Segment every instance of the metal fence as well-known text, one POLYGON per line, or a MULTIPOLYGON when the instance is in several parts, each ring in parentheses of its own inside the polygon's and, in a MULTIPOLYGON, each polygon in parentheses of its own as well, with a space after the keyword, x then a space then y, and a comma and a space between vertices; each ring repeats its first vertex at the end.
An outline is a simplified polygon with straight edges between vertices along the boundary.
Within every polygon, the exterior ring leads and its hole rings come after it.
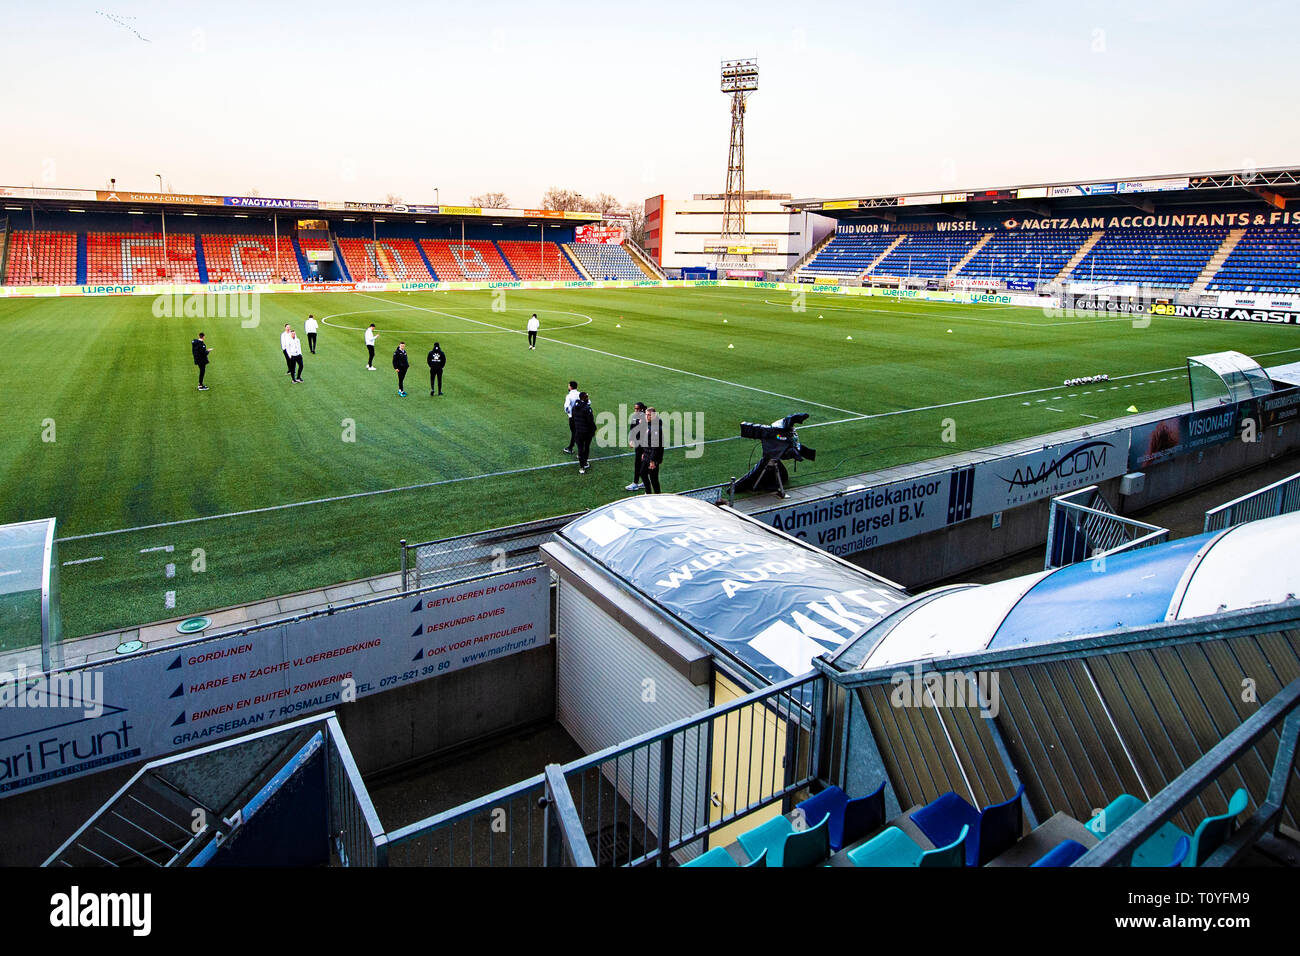
POLYGON ((1145 547, 1168 540, 1169 533, 1167 529, 1116 514, 1095 484, 1052 499, 1050 508, 1045 563, 1045 571, 1090 559, 1096 559, 1123 551, 1145 547))
POLYGON ((614 866, 663 865, 695 855, 704 837, 755 811, 790 799, 834 765, 831 742, 843 735, 843 697, 822 675, 813 673, 784 682, 562 766, 388 834, 388 865, 499 866, 581 865, 614 866), (562 795, 556 786, 560 776, 565 782, 562 795))
POLYGON ((328 731, 326 750, 329 804, 329 831, 336 864, 345 867, 370 867, 387 865, 387 837, 336 717, 331 715, 325 720, 328 731))
MULTIPOLYGON (((456 583, 482 574, 524 567, 538 562, 538 548, 556 531, 587 512, 583 511, 415 544, 402 541, 401 568, 403 591, 427 586, 456 583)), ((735 479, 726 482, 681 492, 677 494, 717 504, 733 504, 735 479)))
POLYGON ((1286 478, 1206 512, 1204 527, 1205 532, 1219 531, 1234 525, 1300 510, 1300 473, 1286 478))

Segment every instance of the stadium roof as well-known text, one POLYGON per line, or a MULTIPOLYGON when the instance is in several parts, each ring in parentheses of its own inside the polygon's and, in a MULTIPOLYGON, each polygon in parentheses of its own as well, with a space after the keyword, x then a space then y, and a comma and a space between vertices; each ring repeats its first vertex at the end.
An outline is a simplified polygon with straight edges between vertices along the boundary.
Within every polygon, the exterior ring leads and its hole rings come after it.
POLYGON ((422 216, 509 218, 518 221, 548 221, 593 222, 602 219, 601 213, 532 209, 486 208, 463 206, 273 198, 256 196, 236 196, 108 190, 0 186, 0 199, 8 208, 20 203, 23 209, 39 204, 42 208, 84 211, 90 208, 98 212, 136 209, 154 212, 169 209, 213 215, 248 215, 253 212, 287 214, 331 218, 339 214, 380 213, 404 219, 422 216))
POLYGON ((1028 204, 1044 214, 1061 201, 1093 205, 1100 197, 1128 205, 1150 205, 1154 194, 1163 194, 1162 198, 1205 198, 1210 201, 1263 200, 1280 209, 1300 199, 1300 167, 1274 167, 1257 170, 1238 170, 1031 184, 990 188, 944 188, 926 192, 833 198, 814 198, 794 200, 786 203, 791 209, 840 215, 855 212, 870 216, 874 210, 887 216, 895 210, 906 209, 908 213, 942 211, 952 215, 977 211, 986 203, 1028 204))

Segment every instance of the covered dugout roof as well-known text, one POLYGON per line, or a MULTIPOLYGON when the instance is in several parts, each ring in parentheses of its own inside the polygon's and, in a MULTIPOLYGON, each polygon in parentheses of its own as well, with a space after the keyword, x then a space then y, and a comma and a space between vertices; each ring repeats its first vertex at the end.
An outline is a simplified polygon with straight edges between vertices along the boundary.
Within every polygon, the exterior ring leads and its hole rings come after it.
POLYGON ((846 221, 867 220, 898 222, 942 216, 971 219, 977 215, 1028 215, 1045 218, 1103 213, 1110 209, 1129 212, 1194 211, 1198 206, 1213 207, 1243 203, 1290 211, 1300 205, 1300 166, 1251 170, 1237 170, 975 188, 944 187, 912 193, 830 198, 795 199, 784 204, 793 210, 813 212, 846 221))
POLYGON ((660 495, 627 499, 590 511, 557 532, 557 537, 578 550, 711 647, 741 664, 745 670, 771 683, 809 672, 813 658, 838 649, 854 634, 874 624, 909 600, 906 592, 891 583, 736 512, 687 497, 660 495))
POLYGON ((922 594, 886 620, 866 629, 835 656, 835 664, 840 670, 868 669, 985 650, 1055 642, 1104 632, 1269 605, 1295 599, 1300 592, 1300 566, 1289 558, 1300 535, 1300 512, 1235 526, 1221 532, 1199 535, 984 586, 962 585, 922 594))

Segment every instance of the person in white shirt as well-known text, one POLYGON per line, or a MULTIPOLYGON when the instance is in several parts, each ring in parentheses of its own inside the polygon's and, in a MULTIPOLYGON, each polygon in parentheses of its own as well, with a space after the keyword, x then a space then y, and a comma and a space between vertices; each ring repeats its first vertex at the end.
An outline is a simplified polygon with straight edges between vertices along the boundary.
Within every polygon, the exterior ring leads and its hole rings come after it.
POLYGON ((564 453, 569 454, 573 453, 576 439, 573 418, 573 409, 579 399, 580 393, 577 386, 577 382, 572 380, 568 383, 569 389, 564 402, 565 413, 568 418, 570 438, 568 446, 563 449, 564 453))
POLYGON ((302 345, 301 340, 297 338, 295 331, 291 329, 288 334, 287 347, 287 353, 291 366, 291 380, 295 383, 302 383, 303 360, 302 355, 302 345))
POLYGON ((290 358, 288 348, 288 344, 291 328, 290 324, 286 323, 283 331, 280 337, 282 352, 285 358, 287 367, 287 372, 293 379, 294 371, 294 364, 290 358))
POLYGON ((316 354, 316 344, 318 328, 318 323, 313 314, 309 314, 305 322, 305 331, 307 335, 309 347, 311 354, 316 354))
POLYGON ((371 323, 365 332, 365 341, 368 351, 368 360, 366 370, 375 370, 373 363, 375 352, 375 343, 378 336, 375 330, 375 324, 371 323))
POLYGON ((531 350, 536 348, 537 334, 540 327, 540 322, 535 312, 528 321, 527 326, 529 349, 531 350))

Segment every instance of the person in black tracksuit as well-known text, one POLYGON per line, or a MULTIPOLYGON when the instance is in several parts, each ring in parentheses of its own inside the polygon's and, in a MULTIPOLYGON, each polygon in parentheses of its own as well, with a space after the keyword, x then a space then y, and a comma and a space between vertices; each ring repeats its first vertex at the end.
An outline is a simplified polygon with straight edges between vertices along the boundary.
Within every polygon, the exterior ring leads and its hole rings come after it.
POLYGON ((194 364, 198 367, 198 390, 209 390, 204 383, 204 378, 207 364, 209 364, 209 356, 210 350, 204 340, 206 335, 201 331, 197 338, 192 341, 192 351, 194 364))
POLYGON ((406 393, 404 390, 404 381, 409 365, 409 357, 406 351, 404 342, 400 342, 392 358, 393 368, 397 371, 399 391, 400 397, 406 397, 406 393))
POLYGON ((442 376, 446 361, 445 353, 441 349, 439 343, 435 342, 432 349, 428 354, 427 361, 430 370, 431 396, 435 395, 435 388, 437 396, 442 394, 442 376))
POLYGON ((639 401, 634 404, 634 412, 629 422, 629 445, 633 450, 632 454, 634 470, 633 480, 624 490, 631 491, 641 490, 643 482, 643 464, 641 452, 643 439, 646 405, 639 401))
POLYGON ((574 437, 576 445, 580 474, 585 473, 589 467, 589 457, 591 444, 596 434, 596 424, 588 393, 581 392, 573 408, 572 418, 574 437))
POLYGON ((642 459, 642 473, 646 494, 661 493, 660 480, 661 467, 664 455, 662 424, 654 408, 648 408, 646 414, 642 446, 640 452, 642 459))

